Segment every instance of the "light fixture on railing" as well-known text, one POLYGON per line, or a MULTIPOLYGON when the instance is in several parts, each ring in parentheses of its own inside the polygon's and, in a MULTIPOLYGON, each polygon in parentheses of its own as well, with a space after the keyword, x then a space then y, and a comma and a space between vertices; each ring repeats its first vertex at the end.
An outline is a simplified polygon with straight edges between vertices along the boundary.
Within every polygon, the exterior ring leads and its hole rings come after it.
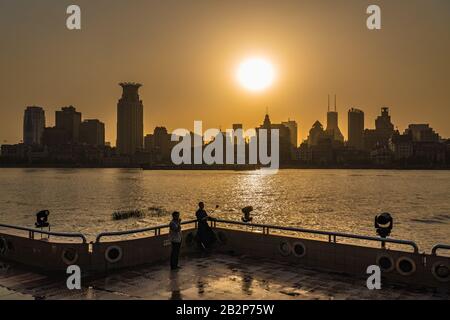
MULTIPOLYGON (((375 225, 376 233, 382 238, 387 238, 391 234, 393 227, 393 217, 388 213, 384 213, 377 215, 375 218, 375 225)), ((385 245, 385 242, 382 242, 382 246, 384 249, 385 245)))

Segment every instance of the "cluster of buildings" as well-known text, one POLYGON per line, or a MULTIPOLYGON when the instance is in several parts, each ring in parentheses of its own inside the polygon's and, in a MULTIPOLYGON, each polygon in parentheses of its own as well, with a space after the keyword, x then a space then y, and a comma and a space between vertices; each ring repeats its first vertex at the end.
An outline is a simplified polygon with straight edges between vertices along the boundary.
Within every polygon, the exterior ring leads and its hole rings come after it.
POLYGON ((364 166, 447 166, 450 162, 450 140, 444 140, 427 124, 412 124, 402 133, 396 129, 391 119, 388 107, 381 108, 381 114, 375 120, 375 129, 365 129, 365 116, 362 110, 352 107, 348 112, 348 141, 344 141, 343 136, 338 126, 338 115, 335 103, 333 112, 328 108, 326 128, 317 120, 309 132, 308 139, 301 144, 299 148, 298 159, 300 163, 305 164, 328 166, 326 165, 353 166, 357 165, 364 166))
POLYGON ((55 112, 55 126, 51 127, 46 127, 46 121, 45 112, 43 108, 36 106, 26 107, 24 114, 23 131, 23 143, 12 145, 2 145, 1 150, 1 159, 3 163, 14 163, 18 164, 25 163, 70 163, 78 162, 91 163, 99 163, 107 150, 105 143, 105 124, 96 119, 90 119, 82 120, 82 114, 76 110, 73 106, 64 107, 55 112))
MULTIPOLYGON (((171 158, 172 148, 178 143, 172 141, 170 132, 164 127, 156 127, 153 133, 144 136, 143 103, 139 95, 140 83, 121 83, 122 95, 117 104, 117 139, 115 148, 105 141, 105 125, 98 119, 82 119, 82 114, 72 106, 64 107, 55 112, 55 126, 46 127, 45 110, 38 106, 27 107, 24 114, 23 133, 23 141, 17 145, 1 145, 0 163, 14 165, 67 165, 116 167, 172 165, 171 158)), ((281 166, 366 166, 413 165, 444 166, 450 164, 450 140, 444 140, 427 124, 412 124, 402 133, 395 129, 390 116, 388 108, 381 108, 381 115, 375 119, 375 129, 366 129, 364 111, 352 107, 348 112, 348 138, 346 142, 339 126, 336 98, 331 109, 329 97, 326 128, 317 120, 313 125, 306 140, 299 144, 298 139, 298 124, 292 120, 274 124, 267 113, 262 123, 255 131, 263 129, 270 133, 275 128, 279 133, 279 157, 281 166)), ((203 151, 212 141, 204 141, 203 137, 198 137, 203 151)), ((233 130, 244 129, 242 124, 233 124, 233 130)), ((248 155, 250 138, 244 141, 248 155)))

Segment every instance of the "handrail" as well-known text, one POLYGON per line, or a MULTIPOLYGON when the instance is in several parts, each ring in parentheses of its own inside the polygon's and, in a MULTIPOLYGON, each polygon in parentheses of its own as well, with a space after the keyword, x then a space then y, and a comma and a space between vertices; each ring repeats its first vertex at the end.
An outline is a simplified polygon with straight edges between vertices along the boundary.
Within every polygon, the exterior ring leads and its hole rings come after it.
POLYGON ((415 242, 407 240, 401 240, 385 238, 359 235, 336 232, 323 231, 291 227, 285 227, 272 225, 258 224, 246 223, 237 221, 233 221, 218 219, 213 219, 212 222, 216 222, 243 226, 249 226, 258 228, 262 228, 268 235, 269 229, 281 230, 284 231, 289 231, 329 236, 330 241, 331 243, 331 237, 333 237, 335 243, 337 237, 364 240, 381 242, 382 243, 392 243, 405 245, 409 245, 414 249, 414 253, 419 253, 419 247, 415 242))
MULTIPOLYGON (((220 223, 250 227, 262 228, 264 233, 268 234, 270 229, 320 235, 325 235, 329 237, 330 243, 333 236, 334 243, 338 237, 345 238, 380 242, 382 243, 391 243, 411 246, 414 250, 414 253, 419 253, 419 246, 414 241, 375 237, 344 233, 315 230, 292 227, 286 227, 273 225, 248 223, 219 219, 211 219, 213 224, 220 223)), ((75 233, 53 232, 5 224, 0 224, 0 227, 24 231, 28 231, 30 234, 30 238, 33 238, 35 232, 36 233, 52 236, 71 238, 81 238, 84 244, 87 242, 86 237, 81 233, 75 233)), ((95 243, 100 243, 101 238, 111 236, 118 236, 155 231, 155 235, 160 235, 161 229, 169 228, 170 224, 168 224, 139 229, 113 232, 104 232, 97 235, 95 243)), ((436 255, 438 249, 450 249, 450 245, 438 244, 432 248, 432 254, 436 255)), ((197 219, 182 222, 181 225, 197 223, 197 219)))
MULTIPOLYGON (((140 229, 128 230, 124 231, 108 232, 104 232, 97 235, 95 243, 99 243, 101 238, 103 237, 114 236, 119 236, 133 234, 142 233, 151 231, 155 231, 155 235, 160 235, 160 230, 165 228, 169 228, 170 224, 164 224, 166 225, 162 225, 151 227, 140 229)), ((181 221, 181 225, 185 225, 195 223, 197 222, 196 218, 195 220, 190 220, 182 222, 181 221)))
POLYGON ((28 231, 31 239, 34 239, 34 233, 44 234, 44 235, 60 237, 71 238, 78 238, 82 239, 83 243, 87 243, 86 237, 81 233, 75 233, 55 232, 47 231, 36 229, 31 228, 12 225, 4 224, 0 224, 0 227, 5 228, 23 231, 28 231))
POLYGON ((440 249, 443 249, 450 250, 450 245, 440 244, 435 245, 432 249, 432 255, 437 255, 437 251, 440 249))

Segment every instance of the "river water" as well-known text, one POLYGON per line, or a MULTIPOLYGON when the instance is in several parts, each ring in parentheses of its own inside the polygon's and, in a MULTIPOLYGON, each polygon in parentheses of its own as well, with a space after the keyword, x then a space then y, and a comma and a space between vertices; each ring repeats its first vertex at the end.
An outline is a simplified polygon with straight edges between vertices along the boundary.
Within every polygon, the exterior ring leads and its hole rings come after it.
POLYGON ((450 171, 394 171, 372 170, 281 170, 277 175, 268 175, 262 172, 204 171, 146 171, 131 169, 0 169, 0 222, 33 227, 35 220, 34 213, 45 208, 51 211, 50 219, 52 231, 81 232, 92 238, 99 232, 140 228, 169 222, 172 210, 180 211, 184 220, 193 218, 197 203, 203 200, 210 211, 217 205, 221 206, 213 215, 225 219, 240 220, 242 208, 249 205, 254 206, 254 222, 315 229, 374 235, 374 214, 386 211, 391 213, 395 220, 392 237, 416 241, 422 250, 427 250, 437 243, 450 243, 450 171), (116 221, 111 218, 114 211, 141 209, 144 215, 140 218, 116 221))

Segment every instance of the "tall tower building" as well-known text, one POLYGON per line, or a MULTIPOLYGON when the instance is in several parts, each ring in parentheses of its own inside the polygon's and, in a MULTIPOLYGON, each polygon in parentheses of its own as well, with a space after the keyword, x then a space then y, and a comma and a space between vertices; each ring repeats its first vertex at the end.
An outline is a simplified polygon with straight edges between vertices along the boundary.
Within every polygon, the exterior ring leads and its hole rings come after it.
POLYGON ((42 107, 35 106, 27 107, 24 113, 23 132, 23 142, 27 145, 40 145, 42 142, 42 137, 45 127, 45 113, 42 107))
POLYGON ((359 150, 364 150, 364 112, 358 109, 353 108, 348 111, 348 144, 349 146, 359 150))
POLYGON ((335 141, 344 142, 344 138, 339 128, 338 123, 337 101, 336 95, 335 97, 335 104, 334 111, 330 111, 330 99, 328 96, 328 107, 327 120, 327 124, 326 133, 334 139, 335 141))
POLYGON ((138 151, 143 149, 143 137, 144 133, 143 126, 143 104, 140 99, 138 90, 143 85, 136 83, 121 83, 120 85, 123 89, 122 96, 117 105, 117 149, 119 154, 126 155, 134 155, 138 151))
POLYGON ((79 142, 79 135, 81 120, 81 113, 76 111, 76 109, 72 105, 67 107, 63 107, 60 111, 56 111, 56 128, 62 130, 66 131, 68 139, 67 143, 75 143, 79 142))

